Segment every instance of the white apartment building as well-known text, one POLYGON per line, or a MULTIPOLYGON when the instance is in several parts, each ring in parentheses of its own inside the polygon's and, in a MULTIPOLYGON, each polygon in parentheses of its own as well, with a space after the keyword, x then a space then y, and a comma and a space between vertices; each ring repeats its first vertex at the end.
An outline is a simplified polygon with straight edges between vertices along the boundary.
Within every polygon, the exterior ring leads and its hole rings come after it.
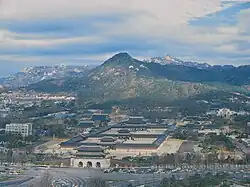
POLYGON ((222 108, 217 111, 217 116, 223 117, 224 118, 228 118, 234 115, 235 113, 236 112, 229 110, 231 109, 224 108, 222 108))
POLYGON ((5 131, 7 133, 20 134, 25 137, 30 136, 28 135, 32 135, 32 124, 30 123, 26 123, 20 124, 12 123, 10 124, 6 124, 5 131))

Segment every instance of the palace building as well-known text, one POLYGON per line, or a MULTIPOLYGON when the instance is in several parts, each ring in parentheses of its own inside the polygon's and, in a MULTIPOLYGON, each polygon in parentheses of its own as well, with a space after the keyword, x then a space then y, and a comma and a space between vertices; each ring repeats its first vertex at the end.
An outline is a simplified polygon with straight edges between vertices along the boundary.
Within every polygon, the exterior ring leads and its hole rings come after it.
POLYGON ((150 156, 153 154, 157 154, 163 143, 167 140, 169 132, 169 126, 166 124, 157 124, 147 123, 143 117, 130 117, 127 121, 117 124, 110 125, 92 133, 85 135, 79 135, 65 142, 61 143, 61 147, 75 150, 75 156, 71 160, 71 167, 90 167, 97 168, 99 167, 104 168, 109 167, 110 159, 119 159, 130 156, 150 156))

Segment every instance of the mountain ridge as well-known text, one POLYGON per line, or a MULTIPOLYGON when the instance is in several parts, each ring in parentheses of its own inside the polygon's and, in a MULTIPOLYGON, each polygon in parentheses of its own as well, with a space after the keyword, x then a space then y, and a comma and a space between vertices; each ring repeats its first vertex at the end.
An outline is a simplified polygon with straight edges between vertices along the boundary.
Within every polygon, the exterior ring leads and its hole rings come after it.
POLYGON ((250 66, 250 65, 244 65, 236 66, 231 64, 219 65, 212 65, 208 63, 203 62, 187 61, 182 60, 179 58, 170 55, 166 55, 161 57, 159 56, 152 57, 150 58, 144 59, 143 62, 150 63, 157 63, 163 65, 176 65, 189 67, 193 67, 202 69, 213 68, 218 68, 222 69, 235 68, 239 67, 250 66))
POLYGON ((75 66, 60 65, 56 66, 42 66, 28 67, 19 72, 14 74, 7 77, 0 78, 0 85, 7 87, 14 88, 23 87, 45 80, 62 78, 67 77, 80 77, 82 76, 91 69, 94 67, 90 66, 75 66))
POLYGON ((143 60, 144 62, 149 63, 158 63, 162 65, 168 65, 172 64, 173 65, 177 65, 191 67, 201 68, 203 69, 212 67, 213 66, 207 63, 202 63, 190 61, 184 61, 180 59, 169 55, 166 55, 162 57, 154 57, 147 59, 143 60))
POLYGON ((104 62, 102 65, 98 66, 90 71, 82 77, 67 78, 63 79, 46 80, 42 82, 30 85, 27 89, 46 92, 54 91, 58 92, 62 91, 71 92, 76 92, 86 101, 95 102, 99 102, 111 100, 117 100, 140 97, 157 98, 161 98, 165 100, 173 100, 183 98, 187 98, 199 94, 222 89, 229 92, 233 91, 248 92, 248 90, 243 86, 248 85, 250 79, 244 80, 249 77, 248 73, 250 70, 250 66, 240 68, 240 74, 236 77, 235 82, 232 78, 232 85, 229 84, 231 79, 225 81, 223 76, 238 70, 237 68, 227 70, 223 70, 220 76, 221 70, 214 70, 213 68, 203 69, 192 67, 173 65, 163 65, 155 63, 147 63, 136 59, 125 53, 119 53, 104 62), (211 75, 216 79, 211 79, 211 75))

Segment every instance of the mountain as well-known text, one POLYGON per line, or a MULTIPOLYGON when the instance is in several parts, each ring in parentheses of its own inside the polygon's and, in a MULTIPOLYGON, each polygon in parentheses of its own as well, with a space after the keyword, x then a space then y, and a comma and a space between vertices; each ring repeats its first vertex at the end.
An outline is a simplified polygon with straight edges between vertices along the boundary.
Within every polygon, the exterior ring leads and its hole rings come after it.
POLYGON ((216 65, 212 66, 206 63, 191 62, 187 61, 183 61, 177 58, 170 56, 166 56, 162 57, 154 57, 143 61, 147 64, 146 67, 150 69, 156 75, 175 81, 186 81, 190 82, 209 83, 219 83, 233 85, 237 86, 250 85, 250 66, 248 65, 236 67, 232 65, 216 65))
POLYGON ((86 101, 97 102, 112 100, 119 100, 131 98, 156 98, 164 100, 172 100, 184 98, 211 91, 216 90, 247 92, 248 91, 245 86, 249 83, 249 66, 222 70, 215 68, 201 69, 193 67, 174 65, 163 65, 156 63, 149 63, 132 58, 128 53, 119 53, 106 61, 101 65, 93 69, 82 77, 78 77, 59 79, 47 80, 28 86, 28 89, 45 92, 77 92, 82 99, 86 101), (224 79, 227 74, 230 74, 229 79, 224 79))
POLYGON ((0 78, 0 85, 7 87, 15 88, 27 86, 44 80, 54 79, 58 79, 68 77, 80 77, 82 76, 91 69, 94 67, 90 66, 71 66, 61 65, 59 66, 42 66, 25 68, 24 70, 8 77, 2 78, 0 78))
POLYGON ((172 56, 167 55, 163 57, 155 57, 144 60, 144 62, 149 63, 158 63, 162 65, 177 65, 182 66, 193 67, 197 68, 204 69, 211 67, 212 66, 206 63, 201 63, 188 61, 184 61, 172 56))
POLYGON ((241 66, 237 67, 231 66, 213 66, 209 68, 204 69, 200 68, 184 66, 174 65, 163 65, 156 63, 147 63, 146 67, 157 76, 164 77, 170 80, 177 81, 183 81, 201 83, 206 83, 204 84, 211 83, 216 83, 232 85, 237 86, 244 86, 250 85, 250 66, 241 66))
POLYGON ((0 93, 2 93, 5 89, 1 84, 0 87, 0 93))

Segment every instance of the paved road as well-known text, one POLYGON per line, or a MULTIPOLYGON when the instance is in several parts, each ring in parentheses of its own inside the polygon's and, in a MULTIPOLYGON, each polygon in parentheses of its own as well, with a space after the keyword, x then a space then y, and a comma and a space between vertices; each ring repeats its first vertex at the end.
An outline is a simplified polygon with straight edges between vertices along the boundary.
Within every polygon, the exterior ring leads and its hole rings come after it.
POLYGON ((103 173, 103 172, 99 170, 85 169, 71 169, 73 168, 66 169, 62 171, 61 169, 54 168, 49 170, 50 174, 56 179, 59 179, 66 178, 70 180, 78 180, 79 183, 74 182, 75 185, 84 187, 87 181, 91 178, 100 178, 106 181, 114 181, 111 183, 115 186, 124 186, 129 183, 127 182, 130 181, 140 181, 141 183, 145 183, 145 181, 152 179, 153 179, 153 174, 146 174, 142 175, 136 174, 116 173, 103 173))
MULTIPOLYGON (((173 173, 153 174, 139 174, 117 173, 104 173, 100 170, 89 169, 75 168, 52 168, 48 169, 44 168, 30 168, 26 171, 26 175, 24 178, 30 177, 30 180, 26 181, 20 181, 12 185, 4 185, 11 187, 27 187, 32 184, 36 186, 40 180, 41 181, 44 174, 48 171, 53 178, 54 182, 63 183, 69 184, 66 186, 72 186, 85 187, 86 183, 89 179, 94 177, 96 178, 100 178, 106 181, 109 181, 112 186, 122 187, 128 185, 128 183, 134 183, 138 185, 146 183, 151 184, 157 184, 163 178, 172 176, 173 173)), ((204 173, 208 171, 212 172, 216 171, 217 172, 224 172, 222 171, 230 172, 234 172, 242 170, 242 167, 230 167, 227 165, 223 167, 217 167, 219 166, 207 168, 200 168, 199 171, 200 173, 204 173)), ((192 175, 196 173, 196 171, 186 171, 182 170, 174 174, 178 177, 182 178, 186 177, 188 172, 188 175, 192 175)), ((250 168, 250 167, 245 166, 245 168, 250 168)))
POLYGON ((76 186, 79 187, 85 187, 86 185, 86 180, 80 177, 74 176, 65 176, 63 177, 54 177, 52 183, 53 181, 54 186, 56 186, 58 184, 60 186, 64 185, 70 187, 76 186))
POLYGON ((30 177, 30 180, 24 181, 26 182, 21 181, 18 183, 10 187, 27 187, 33 184, 35 185, 35 184, 39 183, 42 179, 42 178, 44 175, 45 169, 39 168, 28 168, 30 169, 26 170, 26 173, 24 177, 30 177))
MULTIPOLYGON (((50 172, 54 177, 58 178, 62 178, 62 176, 67 178, 72 179, 80 178, 82 182, 78 183, 79 186, 84 186, 86 181, 90 178, 97 177, 95 178, 100 178, 106 181, 112 181, 113 186, 126 186, 130 183, 133 183, 137 185, 141 185, 147 183, 147 184, 151 184, 151 186, 158 184, 163 178, 167 177, 171 177, 173 174, 172 172, 160 174, 138 174, 116 173, 103 173, 103 172, 99 170, 83 169, 72 168, 64 169, 63 170, 59 168, 53 168, 49 170, 51 171, 50 172)), ((188 176, 193 175, 197 172, 195 171, 180 171, 176 173, 175 172, 175 176, 179 178, 184 178, 188 176)), ((216 172, 224 172, 222 171, 230 172, 234 172, 239 171, 242 169, 240 168, 234 167, 236 168, 222 168, 216 169, 216 172)), ((213 172, 213 169, 203 169, 205 170, 200 170, 200 173, 213 172)))

